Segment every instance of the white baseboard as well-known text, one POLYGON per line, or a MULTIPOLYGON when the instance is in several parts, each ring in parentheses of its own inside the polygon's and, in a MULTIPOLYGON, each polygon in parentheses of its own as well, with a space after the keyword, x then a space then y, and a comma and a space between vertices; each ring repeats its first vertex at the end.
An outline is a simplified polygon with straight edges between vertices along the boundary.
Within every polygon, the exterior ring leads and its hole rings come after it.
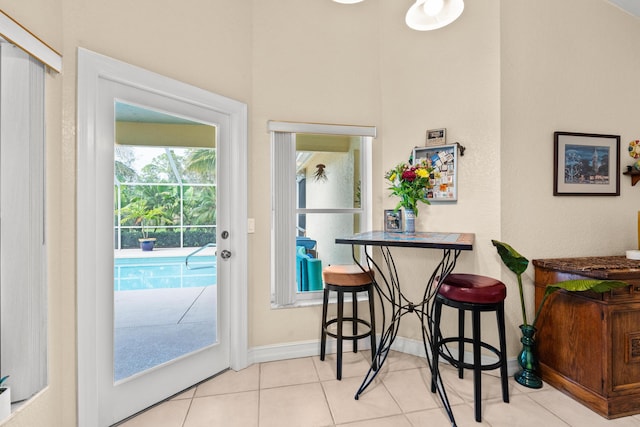
MULTIPOLYGON (((320 353, 320 344, 319 340, 297 342, 257 347, 250 348, 248 358, 250 364, 291 359, 296 358, 318 356, 320 353)), ((401 337, 397 337, 392 346, 392 350, 421 357, 425 357, 424 345, 422 341, 413 340, 401 337)), ((507 367, 509 375, 513 375, 519 368, 516 358, 511 358, 507 360, 507 367)), ((327 353, 331 354, 336 352, 336 342, 333 338, 327 341, 327 353)), ((368 341, 363 339, 358 342, 359 348, 365 350, 370 348, 368 341)), ((343 347, 343 351, 352 351, 352 341, 345 341, 343 347)), ((482 355, 482 363, 490 363, 496 359, 489 356, 482 355)), ((465 360, 472 360, 472 354, 469 352, 465 352, 465 360)))

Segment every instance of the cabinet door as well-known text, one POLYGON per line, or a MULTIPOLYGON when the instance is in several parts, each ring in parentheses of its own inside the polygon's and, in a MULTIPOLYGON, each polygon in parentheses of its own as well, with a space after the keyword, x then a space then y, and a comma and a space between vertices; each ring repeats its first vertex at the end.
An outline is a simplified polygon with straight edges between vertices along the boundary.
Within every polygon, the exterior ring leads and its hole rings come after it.
POLYGON ((621 304, 611 309, 610 317, 612 349, 611 356, 612 368, 611 391, 616 392, 622 392, 627 390, 640 388, 640 303, 634 303, 632 304, 621 304))
POLYGON ((604 394, 603 378, 608 352, 606 334, 606 325, 603 312, 605 305, 561 291, 551 296, 538 323, 537 343, 540 362, 551 368, 564 376, 599 394, 604 394))

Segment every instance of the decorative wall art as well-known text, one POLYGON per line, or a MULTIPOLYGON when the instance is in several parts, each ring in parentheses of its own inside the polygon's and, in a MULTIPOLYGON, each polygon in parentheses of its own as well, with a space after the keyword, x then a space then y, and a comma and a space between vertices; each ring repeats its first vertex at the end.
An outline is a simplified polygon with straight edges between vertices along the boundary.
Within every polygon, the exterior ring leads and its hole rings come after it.
POLYGON ((414 164, 418 161, 424 159, 430 159, 432 165, 434 170, 431 176, 431 180, 432 188, 428 190, 428 197, 431 203, 436 202, 442 202, 457 201, 457 184, 458 144, 446 145, 428 147, 415 147, 413 153, 414 164))
POLYGON ((566 132, 554 132, 554 195, 618 196, 620 192, 619 180, 620 172, 620 135, 593 134, 566 132))

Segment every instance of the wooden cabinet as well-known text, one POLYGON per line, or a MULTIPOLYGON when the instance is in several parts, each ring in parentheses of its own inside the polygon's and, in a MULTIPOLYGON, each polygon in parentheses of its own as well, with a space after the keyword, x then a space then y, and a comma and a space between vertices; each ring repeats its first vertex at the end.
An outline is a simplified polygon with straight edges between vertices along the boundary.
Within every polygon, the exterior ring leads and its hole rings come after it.
POLYGON ((586 258, 544 259, 532 261, 535 268, 536 308, 540 301, 546 285, 569 279, 588 278, 613 279, 628 282, 630 286, 602 294, 588 291, 573 293, 559 291, 551 296, 542 312, 537 325, 536 343, 540 364, 540 372, 544 381, 566 393, 606 418, 615 418, 640 413, 640 261, 629 260, 624 257, 590 257, 586 258))

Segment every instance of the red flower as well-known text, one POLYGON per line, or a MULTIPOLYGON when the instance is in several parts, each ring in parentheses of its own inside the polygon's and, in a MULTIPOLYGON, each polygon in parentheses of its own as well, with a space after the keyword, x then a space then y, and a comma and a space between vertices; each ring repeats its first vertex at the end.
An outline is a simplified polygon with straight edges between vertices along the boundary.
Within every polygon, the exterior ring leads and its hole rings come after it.
POLYGON ((416 179, 417 176, 413 167, 412 170, 405 170, 402 174, 402 179, 407 181, 412 182, 416 179))

